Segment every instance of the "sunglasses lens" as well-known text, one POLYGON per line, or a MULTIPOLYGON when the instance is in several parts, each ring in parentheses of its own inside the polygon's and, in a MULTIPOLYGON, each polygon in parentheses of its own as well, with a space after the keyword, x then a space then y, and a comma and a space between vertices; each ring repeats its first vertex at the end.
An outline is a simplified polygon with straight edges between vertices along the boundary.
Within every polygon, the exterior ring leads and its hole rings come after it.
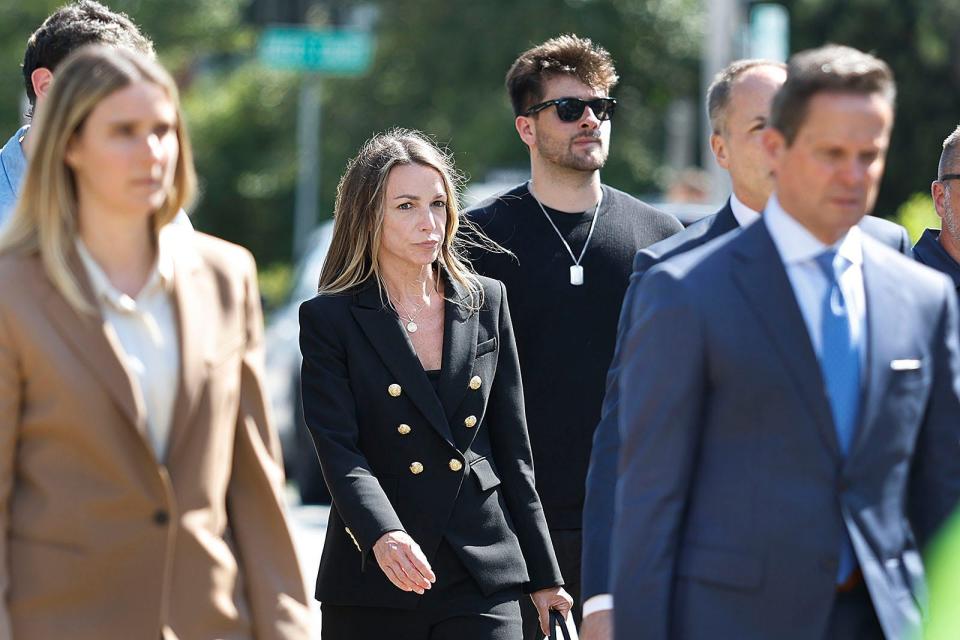
POLYGON ((612 116, 615 109, 615 103, 612 99, 606 98, 592 100, 588 103, 591 109, 598 120, 603 121, 609 120, 612 116))
POLYGON ((603 121, 609 120, 614 112, 615 104, 614 100, 607 98, 601 98, 585 101, 574 98, 564 98, 556 102, 556 111, 560 120, 566 122, 574 122, 578 120, 582 117, 585 107, 589 106, 598 120, 603 121))
POLYGON ((580 118, 587 103, 581 100, 573 98, 560 99, 556 104, 556 111, 560 120, 566 122, 574 122, 580 118))

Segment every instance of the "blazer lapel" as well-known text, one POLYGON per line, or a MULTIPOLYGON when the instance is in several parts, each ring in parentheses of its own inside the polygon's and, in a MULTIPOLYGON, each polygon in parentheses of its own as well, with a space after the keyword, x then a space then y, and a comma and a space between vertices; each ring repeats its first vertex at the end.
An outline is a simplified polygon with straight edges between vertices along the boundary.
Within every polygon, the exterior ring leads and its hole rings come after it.
POLYGON ((779 254, 765 225, 757 223, 743 231, 735 253, 743 265, 734 269, 733 277, 763 326, 768 337, 786 365, 786 369, 800 393, 803 405, 809 410, 826 445, 833 455, 841 456, 831 413, 824 389, 822 373, 791 284, 779 254))
POLYGON ((905 312, 909 305, 897 288, 898 276, 875 253, 875 241, 863 235, 863 276, 866 307, 867 338, 865 375, 862 379, 864 390, 860 418, 851 449, 852 453, 866 438, 875 421, 889 382, 890 370, 887 364, 898 356, 887 348, 893 343, 888 337, 899 334, 900 328, 908 325, 905 312))
POLYGON ((713 239, 736 229, 739 229, 739 225, 733 213, 731 204, 729 198, 724 207, 719 210, 706 235, 709 239, 713 239))
POLYGON ((365 335, 402 388, 433 427, 450 445, 454 446, 452 435, 443 407, 424 371, 407 336, 394 315, 381 302, 379 289, 374 281, 357 293, 352 312, 365 335))
POLYGON ((47 288, 44 304, 53 323, 74 351, 77 357, 86 362, 92 375, 100 381, 121 412, 142 436, 146 437, 146 420, 145 409, 135 392, 135 384, 121 361, 122 348, 114 334, 108 331, 79 255, 72 251, 68 258, 68 263, 87 302, 97 310, 95 314, 78 314, 42 274, 39 278, 47 288))
POLYGON ((188 426, 206 382, 207 376, 205 364, 208 352, 215 340, 208 336, 205 308, 216 299, 217 293, 212 283, 201 271, 202 262, 187 238, 181 238, 173 252, 174 271, 172 300, 174 305, 179 341, 180 375, 171 422, 166 459, 170 461, 189 430, 188 426))
POLYGON ((446 416, 451 416, 455 413, 467 390, 476 356, 479 317, 479 313, 471 313, 458 304, 470 298, 459 284, 447 278, 447 285, 450 292, 445 303, 444 329, 442 371, 440 386, 440 396, 446 416))

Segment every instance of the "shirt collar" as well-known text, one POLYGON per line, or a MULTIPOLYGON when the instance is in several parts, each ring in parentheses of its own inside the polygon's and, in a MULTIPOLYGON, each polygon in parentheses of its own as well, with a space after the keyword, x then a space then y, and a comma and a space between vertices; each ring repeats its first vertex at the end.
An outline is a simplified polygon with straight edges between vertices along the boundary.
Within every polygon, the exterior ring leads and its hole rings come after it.
MULTIPOLYGON (((116 288, 86 247, 78 235, 75 240, 75 245, 88 276, 96 298, 110 304, 119 311, 133 312, 137 304, 135 299, 116 288)), ((171 292, 174 274, 171 242, 168 226, 161 230, 158 237, 157 259, 146 283, 136 298, 140 299, 156 292, 171 292)))
MULTIPOLYGON (((3 168, 4 179, 9 181, 15 178, 22 178, 26 171, 27 161, 22 146, 21 140, 29 129, 31 125, 27 124, 20 128, 6 143, 0 151, 0 162, 2 162, 3 168)), ((10 184, 9 187, 15 194, 19 189, 19 184, 10 184)))
POLYGON ((914 248, 914 253, 919 262, 936 269, 950 276, 956 287, 960 290, 960 264, 948 253, 939 240, 940 231, 935 229, 926 229, 914 248))
POLYGON ((798 264, 812 260, 828 249, 833 249, 853 265, 859 266, 863 264, 862 235, 858 226, 851 227, 845 235, 832 245, 827 245, 818 240, 810 231, 782 208, 775 194, 772 194, 765 208, 763 218, 785 265, 798 264))
POLYGON ((730 207, 739 227, 744 228, 751 224, 760 218, 760 213, 752 209, 739 200, 735 194, 731 192, 730 199, 730 207))

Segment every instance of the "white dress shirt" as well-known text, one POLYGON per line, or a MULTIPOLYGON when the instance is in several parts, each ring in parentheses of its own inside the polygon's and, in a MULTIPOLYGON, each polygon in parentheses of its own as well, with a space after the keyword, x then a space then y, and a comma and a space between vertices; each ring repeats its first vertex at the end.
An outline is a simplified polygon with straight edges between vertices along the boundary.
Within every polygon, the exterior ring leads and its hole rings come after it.
POLYGON ((829 285, 827 278, 815 260, 818 255, 831 248, 848 261, 849 265, 839 278, 839 285, 844 295, 853 344, 858 345, 862 367, 866 363, 866 310, 863 271, 862 232, 858 226, 851 227, 845 236, 832 246, 825 245, 817 239, 802 225, 783 209, 774 194, 768 201, 763 218, 784 265, 807 328, 812 345, 819 358, 822 351, 822 302, 829 285))
POLYGON ((730 196, 730 205, 734 216, 740 228, 745 228, 760 218, 760 213, 750 208, 739 200, 733 192, 730 196))
POLYGON ((132 376, 138 405, 145 409, 148 437, 158 461, 163 461, 166 453, 179 378, 180 361, 178 332, 172 296, 173 268, 169 236, 169 226, 161 231, 158 242, 157 261, 147 282, 134 299, 113 286, 106 274, 78 237, 76 246, 97 299, 108 332, 112 332, 122 349, 121 357, 125 368, 132 376))

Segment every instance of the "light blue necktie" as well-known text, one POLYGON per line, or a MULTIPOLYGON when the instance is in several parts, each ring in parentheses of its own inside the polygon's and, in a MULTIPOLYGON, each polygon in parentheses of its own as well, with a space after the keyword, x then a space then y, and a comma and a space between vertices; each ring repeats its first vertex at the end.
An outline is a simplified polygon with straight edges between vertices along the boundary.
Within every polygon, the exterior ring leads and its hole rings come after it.
MULTIPOLYGON (((852 334, 846 299, 838 281, 843 272, 850 266, 850 262, 832 250, 828 250, 817 256, 816 261, 826 277, 828 286, 821 305, 821 346, 820 363, 840 448, 845 457, 849 453, 858 421, 860 400, 860 350, 852 334)), ((844 534, 837 576, 838 583, 844 582, 852 573, 856 565, 855 555, 848 536, 844 534)))

